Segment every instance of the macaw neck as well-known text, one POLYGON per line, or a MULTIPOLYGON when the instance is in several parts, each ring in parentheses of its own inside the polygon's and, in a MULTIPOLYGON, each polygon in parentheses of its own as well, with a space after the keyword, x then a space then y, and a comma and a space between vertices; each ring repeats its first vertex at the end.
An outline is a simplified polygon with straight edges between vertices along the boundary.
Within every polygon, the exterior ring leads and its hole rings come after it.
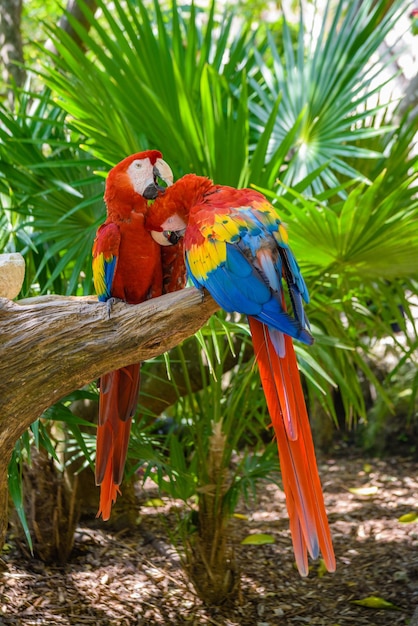
POLYGON ((217 188, 210 179, 202 176, 198 176, 194 174, 188 174, 177 180, 171 187, 169 187, 166 191, 163 197, 163 205, 167 215, 176 213, 183 218, 187 222, 190 211, 194 206, 199 205, 204 201, 206 195, 216 190, 217 188))
POLYGON ((107 204, 107 216, 108 220, 117 222, 118 221, 128 221, 132 218, 132 213, 145 215, 148 208, 148 204, 146 199, 136 194, 137 197, 123 200, 120 199, 116 200, 114 199, 107 204))
POLYGON ((203 176, 198 176, 194 174, 187 174, 177 181, 173 187, 177 187, 177 195, 184 198, 182 203, 190 209, 193 206, 201 203, 207 194, 216 190, 216 187, 211 180, 203 176))
POLYGON ((211 180, 205 177, 192 174, 188 174, 177 180, 172 186, 166 189, 164 194, 160 195, 146 216, 146 226, 147 230, 160 232, 163 230, 180 230, 169 225, 174 221, 177 225, 179 221, 186 225, 189 219, 189 215, 192 208, 201 204, 205 201, 205 197, 218 189, 211 180))

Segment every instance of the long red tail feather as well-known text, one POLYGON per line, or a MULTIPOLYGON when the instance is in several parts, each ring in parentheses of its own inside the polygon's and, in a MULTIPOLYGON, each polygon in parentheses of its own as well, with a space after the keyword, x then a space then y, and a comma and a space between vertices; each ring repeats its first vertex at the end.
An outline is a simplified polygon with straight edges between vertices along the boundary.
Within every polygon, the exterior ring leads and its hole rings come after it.
POLYGON ((99 420, 97 431, 96 442, 96 484, 100 486, 100 504, 97 516, 102 515, 104 520, 109 519, 112 505, 116 500, 122 478, 126 459, 132 419, 137 407, 140 377, 140 364, 135 364, 111 372, 101 377, 100 382, 99 420))
POLYGON ((107 521, 110 517, 112 505, 116 502, 117 496, 121 494, 119 486, 114 483, 113 478, 113 470, 111 457, 106 468, 104 477, 100 486, 100 500, 99 509, 96 517, 102 516, 103 520, 107 521))
POLYGON ((310 425, 305 403, 292 340, 288 335, 284 335, 285 351, 283 356, 278 355, 271 340, 268 327, 250 317, 250 327, 261 379, 278 446, 282 476, 296 561, 299 572, 303 577, 308 574, 307 552, 316 559, 321 551, 328 571, 335 571, 336 564, 315 455, 310 425))

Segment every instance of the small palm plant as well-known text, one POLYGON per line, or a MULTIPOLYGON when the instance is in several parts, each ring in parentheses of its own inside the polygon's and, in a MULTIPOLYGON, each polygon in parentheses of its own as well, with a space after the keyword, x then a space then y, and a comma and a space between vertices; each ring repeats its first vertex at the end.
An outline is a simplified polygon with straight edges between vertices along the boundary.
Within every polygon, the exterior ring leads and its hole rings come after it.
POLYGON ((0 219, 4 220, 6 227, 2 243, 5 250, 22 252, 26 260, 26 272, 25 295, 49 291, 69 294, 87 294, 92 292, 91 251, 94 234, 104 215, 102 179, 95 174, 96 170, 103 169, 103 163, 82 151, 79 146, 82 137, 67 126, 64 111, 53 102, 49 90, 45 89, 40 95, 28 93, 18 94, 16 114, 0 106, 0 154, 2 165, 0 176, 0 192, 2 200, 0 219))
MULTIPOLYGON (((261 434, 269 423, 265 405, 259 392, 260 382, 248 349, 249 335, 245 324, 230 323, 223 315, 211 319, 198 335, 173 351, 172 360, 178 363, 183 372, 184 390, 178 393, 178 399, 165 413, 165 418, 171 426, 159 456, 143 461, 144 475, 152 478, 164 492, 185 502, 185 515, 178 523, 177 538, 180 542, 179 549, 184 565, 199 596, 209 604, 218 604, 236 596, 239 588, 239 575, 228 531, 228 524, 240 498, 255 494, 258 480, 271 478, 278 469, 277 447, 274 441, 267 448, 261 434), (235 345, 239 351, 231 360, 231 349, 235 345)), ((135 454, 135 447, 144 443, 144 434, 137 431, 130 453, 138 457, 142 448, 135 454)))

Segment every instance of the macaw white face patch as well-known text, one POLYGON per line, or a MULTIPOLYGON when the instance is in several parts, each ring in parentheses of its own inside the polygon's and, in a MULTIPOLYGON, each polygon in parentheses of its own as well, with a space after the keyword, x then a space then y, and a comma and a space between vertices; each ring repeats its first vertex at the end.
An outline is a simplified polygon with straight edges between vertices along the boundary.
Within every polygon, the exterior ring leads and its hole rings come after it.
POLYGON ((144 159, 136 159, 128 166, 127 173, 129 177, 133 188, 135 192, 142 196, 146 188, 154 184, 154 175, 153 166, 149 158, 144 159))

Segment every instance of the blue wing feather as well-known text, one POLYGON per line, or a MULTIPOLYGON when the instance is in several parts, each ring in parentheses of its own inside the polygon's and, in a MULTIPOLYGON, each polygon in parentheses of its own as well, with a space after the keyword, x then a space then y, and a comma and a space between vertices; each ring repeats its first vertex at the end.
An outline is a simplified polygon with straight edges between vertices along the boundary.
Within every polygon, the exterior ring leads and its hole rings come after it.
MULTIPOLYGON (((228 312, 234 311, 251 316, 273 328, 310 344, 313 340, 308 330, 309 326, 303 309, 302 300, 309 301, 308 293, 296 261, 286 242, 279 231, 280 222, 272 207, 265 213, 250 206, 232 208, 228 219, 235 223, 239 236, 231 236, 232 228, 229 228, 224 216, 221 226, 217 221, 202 246, 202 259, 207 258, 214 259, 207 271, 198 277, 193 272, 186 254, 186 265, 195 287, 205 287, 221 307, 228 312), (282 273, 285 276, 290 294, 294 316, 287 314, 282 301, 282 273), (225 249, 220 255, 218 247, 221 243, 225 249), (219 258, 224 258, 219 262, 214 262, 219 258)), ((201 269, 199 257, 196 258, 196 268, 201 269)))
POLYGON ((104 259, 104 274, 105 278, 106 290, 105 294, 100 295, 99 298, 100 301, 105 301, 111 297, 111 289, 116 266, 117 259, 116 255, 109 260, 104 259))
POLYGON ((95 288, 99 301, 107 301, 112 295, 112 286, 116 268, 120 242, 120 232, 118 226, 113 223, 106 223, 99 227, 93 247, 93 276, 95 288))

